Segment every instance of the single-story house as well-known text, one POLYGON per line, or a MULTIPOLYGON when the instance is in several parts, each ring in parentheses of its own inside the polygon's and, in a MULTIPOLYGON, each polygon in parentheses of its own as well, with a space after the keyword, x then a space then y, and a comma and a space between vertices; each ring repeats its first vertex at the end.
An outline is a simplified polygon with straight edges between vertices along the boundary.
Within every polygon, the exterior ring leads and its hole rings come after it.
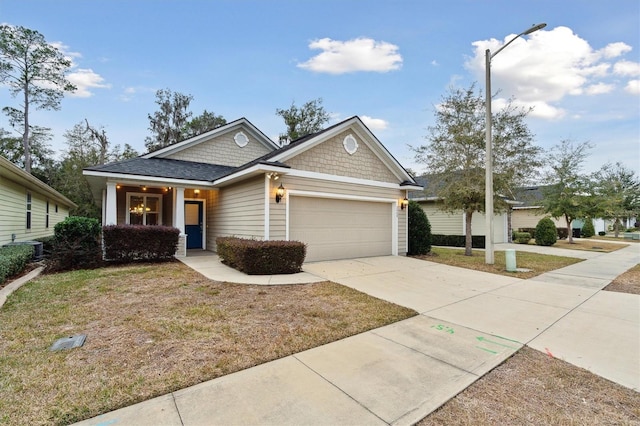
POLYGON ((35 177, 15 165, 0 155, 0 246, 9 243, 27 241, 54 235, 54 226, 69 216, 70 209, 77 207, 73 202, 35 177))
MULTIPOLYGON (((466 216, 463 211, 453 213, 447 212, 441 209, 442 199, 436 195, 430 183, 430 176, 426 175, 415 178, 416 183, 427 190, 410 193, 409 199, 418 202, 426 214, 431 226, 431 234, 453 235, 464 236, 466 233, 466 216)), ((494 213, 494 243, 504 243, 509 242, 510 229, 516 229, 510 222, 509 211, 501 213, 494 213)), ((486 220, 484 212, 474 212, 472 216, 472 222, 471 226, 473 235, 486 235, 486 220)), ((508 199, 506 202, 512 206, 518 204, 517 201, 508 199)))
POLYGON ((213 130, 133 159, 87 168, 83 172, 90 184, 96 201, 102 208, 103 224, 173 225, 182 232, 177 256, 185 256, 188 249, 215 250, 217 236, 234 236, 264 240, 297 240, 307 244, 307 261, 386 255, 404 255, 407 250, 407 216, 404 202, 409 191, 422 189, 357 116, 353 117, 313 134, 308 135, 280 147, 244 117, 213 130))

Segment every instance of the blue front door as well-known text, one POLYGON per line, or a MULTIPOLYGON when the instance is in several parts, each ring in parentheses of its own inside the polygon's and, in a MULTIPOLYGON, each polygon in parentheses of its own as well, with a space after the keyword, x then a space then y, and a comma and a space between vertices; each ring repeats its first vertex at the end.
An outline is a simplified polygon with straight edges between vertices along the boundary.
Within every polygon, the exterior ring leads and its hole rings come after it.
POLYGON ((203 249, 203 201, 194 201, 190 200, 185 202, 185 230, 187 237, 187 249, 203 249))

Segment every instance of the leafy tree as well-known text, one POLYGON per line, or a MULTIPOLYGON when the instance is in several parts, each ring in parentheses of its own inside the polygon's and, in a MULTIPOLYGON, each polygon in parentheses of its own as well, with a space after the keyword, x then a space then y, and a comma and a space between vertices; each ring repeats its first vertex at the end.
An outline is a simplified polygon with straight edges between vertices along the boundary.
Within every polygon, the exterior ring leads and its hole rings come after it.
POLYGON ((56 48, 46 42, 44 36, 38 32, 21 26, 0 25, 0 82, 8 87, 12 97, 22 96, 18 108, 6 107, 2 109, 14 120, 20 120, 22 124, 22 139, 25 170, 30 173, 32 165, 31 146, 32 139, 30 133, 31 127, 29 121, 31 107, 48 110, 58 110, 64 93, 73 91, 77 88, 66 79, 66 75, 72 63, 56 48))
POLYGON ((408 255, 423 255, 429 253, 431 250, 431 226, 426 214, 418 202, 411 200, 410 199, 408 207, 408 255))
POLYGON ((545 180, 548 185, 543 190, 543 198, 541 202, 544 212, 549 214, 555 218, 564 217, 566 221, 568 232, 568 242, 573 243, 572 229, 571 225, 574 219, 593 215, 594 212, 590 202, 590 177, 582 173, 582 168, 589 150, 593 146, 587 141, 575 145, 571 140, 562 140, 559 144, 553 147, 548 156, 547 162, 549 169, 546 174, 545 180))
MULTIPOLYGON (((475 83, 467 89, 451 88, 435 111, 436 123, 429 128, 428 144, 414 148, 416 161, 426 165, 429 176, 428 184, 425 190, 429 192, 428 196, 435 195, 442 199, 441 210, 453 213, 463 211, 466 219, 465 240, 465 255, 472 256, 472 213, 485 211, 485 101, 481 93, 475 94, 475 83)), ((540 159, 541 149, 533 144, 533 136, 524 121, 529 111, 517 108, 510 101, 507 106, 492 117, 493 127, 494 210, 498 212, 509 208, 503 198, 512 194, 515 187, 522 185, 529 179, 541 164, 540 159)))
POLYGON ((303 106, 298 108, 293 101, 289 109, 276 109, 276 115, 281 116, 284 120, 288 131, 280 136, 280 142, 285 143, 299 138, 306 135, 320 131, 330 118, 329 114, 322 105, 322 97, 314 100, 306 102, 303 106))
POLYGON ((581 233, 582 237, 587 238, 593 237, 595 235, 595 231, 592 218, 591 217, 587 217, 583 226, 581 233))
MULTIPOLYGON (((55 170, 55 163, 52 159, 54 152, 48 143, 51 139, 50 129, 37 126, 32 126, 30 134, 30 143, 32 168, 31 173, 36 177, 45 183, 50 184, 55 170)), ((0 128, 0 154, 19 167, 25 168, 24 146, 20 137, 15 137, 5 130, 0 128)))
POLYGON ((199 116, 195 117, 187 123, 182 130, 182 139, 187 139, 202 134, 226 124, 227 122, 225 118, 212 112, 209 112, 205 109, 203 113, 199 116))
POLYGON ((100 209, 95 205, 92 193, 86 178, 82 173, 83 169, 90 166, 102 164, 112 161, 116 161, 137 156, 137 152, 126 143, 123 151, 118 145, 112 150, 105 130, 101 127, 94 127, 86 120, 77 124, 70 130, 66 131, 64 135, 67 147, 63 154, 56 180, 52 186, 79 206, 70 213, 74 216, 82 216, 100 218, 100 209))
POLYGON ((178 92, 173 92, 169 89, 161 89, 156 92, 156 103, 160 109, 153 114, 148 114, 150 125, 149 129, 153 135, 145 138, 145 145, 148 151, 154 151, 178 142, 182 140, 184 130, 192 114, 189 110, 190 103, 194 98, 190 95, 185 95, 178 92))
POLYGON ((640 181, 633 170, 627 168, 622 164, 618 162, 614 164, 608 163, 602 166, 600 170, 594 174, 593 179, 595 186, 594 191, 599 202, 600 214, 603 218, 613 220, 615 236, 618 237, 621 225, 625 223, 629 217, 640 215, 640 181))

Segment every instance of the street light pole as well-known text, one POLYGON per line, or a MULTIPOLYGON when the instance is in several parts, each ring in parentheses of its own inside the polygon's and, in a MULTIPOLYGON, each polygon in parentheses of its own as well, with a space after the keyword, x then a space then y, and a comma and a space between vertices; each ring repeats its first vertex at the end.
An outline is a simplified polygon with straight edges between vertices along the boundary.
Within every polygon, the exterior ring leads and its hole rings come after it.
POLYGON ((491 55, 490 49, 486 49, 485 54, 485 68, 486 80, 485 84, 486 96, 485 106, 486 112, 486 120, 485 145, 486 155, 485 166, 486 170, 485 181, 485 216, 486 222, 485 245, 485 264, 494 264, 495 260, 494 253, 494 202, 493 179, 492 127, 491 98, 491 76, 490 72, 491 64, 491 59, 519 37, 532 33, 545 27, 547 23, 542 23, 533 26, 525 31, 517 35, 491 55))

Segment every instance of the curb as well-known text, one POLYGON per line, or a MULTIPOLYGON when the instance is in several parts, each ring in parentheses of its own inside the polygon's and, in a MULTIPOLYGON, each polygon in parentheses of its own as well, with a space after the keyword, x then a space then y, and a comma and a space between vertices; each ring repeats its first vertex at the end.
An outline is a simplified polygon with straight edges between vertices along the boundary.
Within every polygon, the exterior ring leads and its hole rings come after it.
POLYGON ((43 271, 44 267, 40 266, 30 272, 26 275, 12 282, 0 290, 0 309, 4 304, 9 296, 16 290, 29 281, 37 277, 43 271))

